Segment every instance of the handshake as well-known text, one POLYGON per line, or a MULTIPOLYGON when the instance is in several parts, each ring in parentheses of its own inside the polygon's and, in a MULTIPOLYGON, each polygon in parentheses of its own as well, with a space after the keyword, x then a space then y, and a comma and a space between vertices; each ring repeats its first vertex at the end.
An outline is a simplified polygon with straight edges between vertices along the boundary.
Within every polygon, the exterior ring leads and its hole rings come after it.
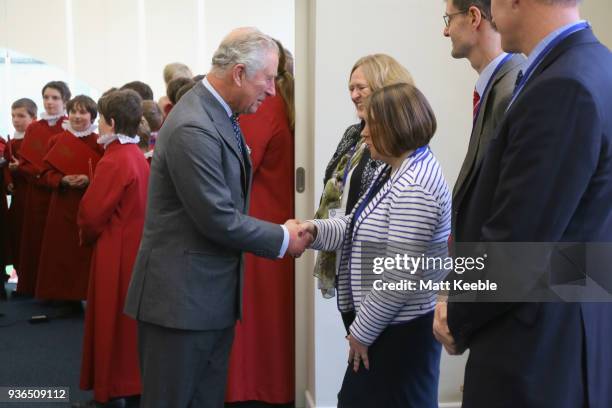
POLYGON ((289 232, 290 238, 289 244, 286 253, 293 257, 300 257, 305 250, 310 246, 316 237, 317 233, 316 226, 310 222, 301 222, 295 219, 287 220, 284 225, 289 232))

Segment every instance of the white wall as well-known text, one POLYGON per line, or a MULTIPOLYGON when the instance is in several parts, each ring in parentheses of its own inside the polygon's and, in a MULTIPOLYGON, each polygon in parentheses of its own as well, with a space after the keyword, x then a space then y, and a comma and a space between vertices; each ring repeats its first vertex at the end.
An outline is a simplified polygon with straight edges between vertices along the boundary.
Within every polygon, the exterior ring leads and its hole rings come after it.
MULTIPOLYGON (((466 152, 471 126, 471 104, 472 92, 477 76, 466 60, 453 60, 450 55, 450 40, 442 36, 445 1, 439 0, 297 0, 297 4, 304 3, 309 21, 306 32, 297 31, 297 38, 304 36, 315 43, 308 51, 297 49, 308 56, 310 69, 304 72, 311 82, 308 95, 303 95, 309 106, 302 111, 309 127, 300 131, 309 132, 296 136, 309 138, 313 156, 310 162, 314 164, 312 206, 316 208, 321 193, 324 170, 345 128, 357 120, 347 90, 348 74, 355 60, 366 54, 384 52, 395 57, 411 71, 417 85, 428 98, 438 119, 438 130, 431 144, 433 150, 442 164, 447 181, 453 185, 466 152)), ((307 403, 320 407, 335 406, 338 392, 346 366, 347 348, 342 325, 334 300, 323 300, 311 282, 311 297, 305 305, 306 316, 314 322, 310 338, 308 361, 307 403)), ((466 356, 450 357, 443 352, 440 398, 441 406, 455 406, 461 398, 460 388, 466 356)), ((612 45, 612 28, 607 24, 612 18, 612 3, 608 0, 585 0, 582 12, 584 17, 590 20, 601 40, 608 45, 612 45)))
POLYGON ((0 0, 0 47, 10 48, 66 70, 69 75, 84 81, 101 91, 134 80, 141 80, 151 85, 157 98, 166 93, 161 72, 166 63, 178 61, 186 63, 196 73, 204 73, 208 70, 213 52, 223 36, 233 28, 241 26, 255 26, 278 39, 289 49, 294 49, 294 2, 290 0, 266 0, 263 8, 259 2, 242 0, 109 0, 0 0))
MULTIPOLYGON (((356 59, 368 53, 385 52, 394 56, 411 71, 417 84, 429 99, 438 118, 439 129, 431 145, 442 164, 448 181, 454 183, 467 146, 471 114, 471 93, 476 77, 466 61, 456 61, 451 58, 449 41, 442 37, 444 2, 440 0, 173 0, 0 0, 0 47, 11 48, 67 70, 72 75, 101 90, 137 79, 151 84, 157 97, 164 93, 161 71, 166 62, 184 61, 197 73, 206 72, 213 51, 220 40, 232 27, 254 25, 279 39, 291 50, 296 43, 296 95, 298 116, 296 126, 296 166, 305 166, 307 177, 306 192, 296 196, 296 214, 301 218, 311 217, 321 192, 323 171, 344 129, 356 120, 347 90, 348 72, 356 59)), ((345 366, 346 348, 343 330, 334 300, 322 301, 311 277, 313 258, 309 252, 297 262, 296 297, 296 404, 303 407, 305 390, 312 405, 334 406, 345 366)), ((606 26, 612 17, 612 3, 608 0, 585 0, 582 14, 593 23, 596 32, 608 46, 612 45, 612 29, 606 26)), ((444 357, 442 365, 441 401, 458 400, 464 359, 444 357)))

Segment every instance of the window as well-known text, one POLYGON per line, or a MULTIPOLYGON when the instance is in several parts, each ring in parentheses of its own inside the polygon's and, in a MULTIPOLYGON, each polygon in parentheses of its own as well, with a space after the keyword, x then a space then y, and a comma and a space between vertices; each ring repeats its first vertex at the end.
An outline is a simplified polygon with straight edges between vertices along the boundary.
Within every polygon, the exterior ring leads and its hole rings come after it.
POLYGON ((70 80, 66 71, 54 66, 49 65, 44 62, 9 49, 0 48, 0 135, 6 139, 7 134, 13 134, 14 130, 11 121, 11 103, 20 98, 30 98, 37 104, 39 114, 44 110, 41 93, 42 88, 48 81, 59 80, 65 81, 69 86, 73 96, 84 94, 97 100, 101 93, 80 80, 70 80))

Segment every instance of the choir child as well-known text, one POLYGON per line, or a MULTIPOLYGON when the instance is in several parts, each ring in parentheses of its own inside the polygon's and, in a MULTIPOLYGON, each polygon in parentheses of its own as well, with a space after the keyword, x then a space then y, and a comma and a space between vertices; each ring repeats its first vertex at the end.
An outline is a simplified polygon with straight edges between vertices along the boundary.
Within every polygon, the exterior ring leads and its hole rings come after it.
POLYGON ((62 124, 65 119, 65 105, 70 98, 71 94, 67 84, 61 81, 53 81, 46 84, 42 90, 44 112, 42 112, 40 120, 33 122, 26 130, 20 149, 18 170, 26 175, 27 188, 24 213, 22 234, 20 240, 19 257, 18 261, 19 271, 17 289, 17 294, 33 295, 35 290, 40 253, 44 229, 52 190, 40 179, 44 168, 44 159, 51 136, 64 131, 62 124))
POLYGON ((10 205, 8 212, 8 228, 6 229, 8 234, 8 245, 10 250, 6 262, 8 264, 12 264, 15 270, 19 270, 18 260, 22 227, 24 215, 25 202, 27 187, 25 176, 19 170, 19 151, 27 128, 32 122, 36 120, 38 108, 33 100, 26 98, 22 98, 15 101, 11 106, 11 112, 12 122, 15 132, 8 142, 3 154, 7 164, 4 175, 5 189, 11 196, 10 205))
POLYGON ((86 312, 83 357, 81 369, 81 389, 94 389, 94 401, 75 405, 81 407, 94 406, 126 397, 129 406, 141 391, 137 341, 137 323, 123 314, 124 304, 134 262, 139 246, 144 223, 149 167, 137 144, 139 140, 136 136, 142 115, 141 99, 138 94, 130 90, 109 92, 98 101, 100 142, 105 148, 104 154, 97 165, 93 179, 81 201, 77 220, 83 242, 94 245, 86 312))
POLYGON ((94 123, 97 115, 97 105, 89 96, 79 95, 67 102, 68 121, 63 122, 64 132, 54 135, 50 139, 47 153, 44 159, 44 168, 41 179, 52 191, 41 248, 35 295, 38 299, 76 301, 73 306, 80 311, 80 300, 85 300, 87 295, 92 247, 88 245, 79 246, 79 237, 76 219, 80 202, 87 188, 96 165, 103 153, 103 149, 97 142, 98 137, 94 123))

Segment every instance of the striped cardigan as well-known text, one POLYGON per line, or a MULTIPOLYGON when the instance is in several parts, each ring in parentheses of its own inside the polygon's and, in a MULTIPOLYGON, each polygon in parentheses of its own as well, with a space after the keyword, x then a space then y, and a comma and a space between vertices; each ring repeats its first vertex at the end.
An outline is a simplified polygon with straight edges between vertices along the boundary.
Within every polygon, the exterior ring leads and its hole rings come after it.
MULTIPOLYGON (((356 311, 356 317, 349 330, 357 340, 366 345, 371 345, 388 325, 405 323, 434 309, 437 293, 432 290, 377 290, 372 286, 376 279, 389 284, 414 280, 418 289, 418 281, 422 279, 440 280, 448 272, 431 265, 429 269, 420 267, 414 275, 402 268, 385 269, 380 275, 372 273, 372 257, 382 256, 395 258, 396 254, 418 257, 444 257, 448 256, 447 239, 450 232, 451 195, 440 166, 430 149, 426 147, 418 150, 404 161, 401 166, 374 195, 357 217, 350 237, 351 221, 369 193, 362 196, 351 214, 338 218, 311 220, 319 232, 311 247, 318 250, 341 250, 341 257, 337 280, 338 292, 338 307, 341 312, 356 311)), ((379 167, 375 181, 382 172, 389 172, 391 168, 387 165, 379 167)))

